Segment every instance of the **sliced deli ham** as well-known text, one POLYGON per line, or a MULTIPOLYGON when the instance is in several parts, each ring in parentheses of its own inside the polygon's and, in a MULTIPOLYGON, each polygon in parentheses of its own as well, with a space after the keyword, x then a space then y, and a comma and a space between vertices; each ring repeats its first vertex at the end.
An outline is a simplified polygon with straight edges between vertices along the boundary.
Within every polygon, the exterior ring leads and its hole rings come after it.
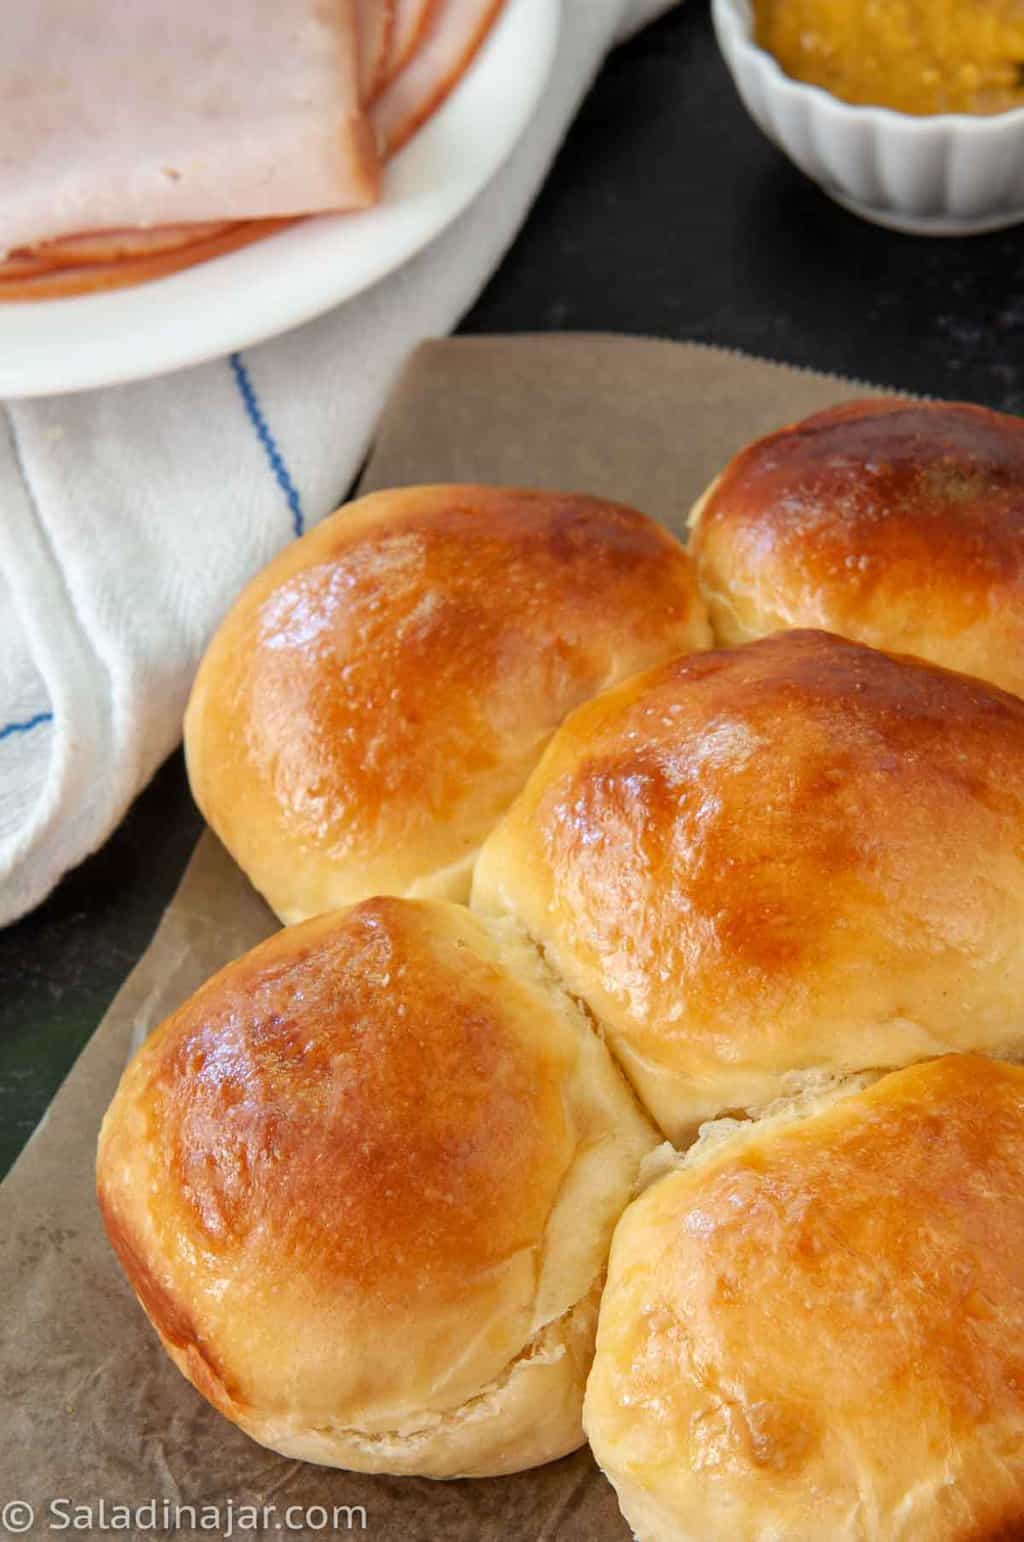
POLYGON ((0 261, 0 302, 53 300, 135 285, 170 275, 194 264, 238 249, 292 224, 292 219, 249 221, 215 227, 216 233, 180 246, 144 254, 141 250, 108 261, 86 262, 81 260, 61 266, 52 256, 48 259, 14 254, 0 261))
POLYGON ((439 0, 417 50, 405 67, 375 101, 371 109, 371 118, 383 153, 392 154, 399 149, 442 102, 459 80, 487 35, 502 6, 503 0, 439 0))
POLYGON ((441 0, 394 0, 394 12, 387 53, 377 83, 379 89, 385 87, 404 67, 415 53, 425 34, 432 17, 438 8, 441 0))
POLYGON ((211 222, 201 224, 169 225, 146 229, 99 230, 38 243, 30 249, 12 255, 30 255, 51 268, 114 262, 156 257, 208 241, 235 228, 235 222, 211 222))
POLYGON ((13 279, 21 279, 47 273, 52 270, 53 265, 45 259, 41 259, 30 253, 11 254, 0 260, 0 282, 13 279))
POLYGON ((391 42, 394 31, 394 0, 355 0, 355 12, 358 40, 358 68, 360 99, 364 104, 370 101, 384 80, 388 66, 391 42))
POLYGON ((141 0, 14 0, 4 5, 0 57, 0 253, 83 232, 210 222, 227 223, 367 206, 376 197, 379 170, 374 138, 360 104, 355 0, 181 0, 173 6, 141 0))
MULTIPOLYGON (((70 56, 67 33, 105 16, 108 32, 91 36, 94 53, 123 62, 162 29, 159 18, 139 17, 129 0, 36 0, 38 10, 9 29, 13 47, 0 55, 0 130, 16 124, 19 96, 31 123, 41 129, 40 145, 17 158, 25 126, 0 138, 0 195, 0 224, 0 301, 47 300, 146 282, 231 251, 285 227, 304 213, 365 205, 376 193, 379 156, 399 149, 456 85, 490 28, 504 0, 274 0, 226 0, 209 28, 198 23, 196 0, 182 6, 181 56, 170 61, 178 69, 191 50, 196 75, 209 84, 244 66, 257 70, 252 23, 259 15, 290 18, 292 55, 280 71, 265 58, 255 91, 268 110, 259 114, 236 78, 219 117, 209 94, 186 126, 187 105, 174 98, 161 133, 195 149, 208 133, 209 153, 191 162, 182 154, 152 177, 154 134, 138 154, 120 141, 133 114, 144 116, 144 84, 132 80, 130 111, 119 101, 106 123, 96 88, 60 75, 60 59, 70 56), (271 159, 270 143, 287 158, 297 136, 314 161, 301 164, 289 195, 258 185, 258 167, 271 159), (49 76, 33 77, 33 49, 40 53, 42 16, 57 10, 74 21, 48 55, 49 76), (156 212, 171 205, 197 211, 205 198, 223 217, 171 221, 156 212), (224 217, 228 209, 267 208, 274 201, 296 211, 276 216, 224 217), (46 199, 32 196, 32 167, 36 177, 53 171, 46 199), (385 90, 378 89, 398 57, 406 63, 385 90), (117 173, 126 184, 118 189, 101 184, 117 173), (207 57, 194 52, 204 38, 213 51, 207 57), (369 118, 358 109, 377 93, 369 118), (122 224, 104 224, 117 208, 122 224), (46 232, 25 240, 32 227, 46 232)), ((177 91, 173 69, 143 71, 152 90, 177 91)))

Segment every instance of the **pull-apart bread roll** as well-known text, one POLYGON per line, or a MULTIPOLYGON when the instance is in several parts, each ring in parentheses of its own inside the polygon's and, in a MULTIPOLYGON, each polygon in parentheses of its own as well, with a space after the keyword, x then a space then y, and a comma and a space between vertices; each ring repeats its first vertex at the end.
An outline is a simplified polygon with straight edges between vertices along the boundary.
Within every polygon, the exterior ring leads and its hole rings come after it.
POLYGON ((719 643, 734 645, 786 627, 822 627, 881 648, 914 654, 1024 695, 1024 420, 970 405, 869 400, 827 410, 750 445, 733 459, 693 511, 691 549, 719 643))
POLYGON ((1024 1050, 1024 701, 978 681, 816 632, 788 632, 733 650, 692 655, 634 678, 576 711, 556 736, 524 792, 480 854, 472 902, 481 913, 516 915, 571 991, 588 1003, 648 1109, 672 1139, 685 1139, 699 1122, 728 1110, 756 1108, 790 1090, 867 1068, 893 1068, 950 1050, 980 1049, 1012 1058, 1024 1050))
POLYGON ((588 497, 473 486, 432 486, 377 493, 341 510, 279 556, 243 593, 216 634, 200 668, 186 718, 186 750, 194 795, 207 820, 280 917, 292 922, 381 892, 465 900, 478 847, 521 788, 553 731, 571 710, 611 683, 681 652, 710 644, 710 630, 684 550, 667 532, 635 510, 588 497))
POLYGON ((218 974, 151 1036, 128 1067, 102 1128, 96 1178, 107 1234, 146 1312, 179 1369, 217 1408, 259 1441, 291 1457, 362 1470, 442 1476, 505 1473, 558 1457, 581 1443, 581 1408, 610 1236, 655 1136, 597 1035, 512 924, 484 922, 444 902, 384 898, 283 931, 218 974))
POLYGON ((759 1121, 698 1145, 628 1209, 615 1235, 583 1420, 596 1457, 614 1485, 637 1542, 1009 1542, 1024 1535, 1024 1071, 974 1056, 952 1056, 888 1075, 867 1089, 759 1121))

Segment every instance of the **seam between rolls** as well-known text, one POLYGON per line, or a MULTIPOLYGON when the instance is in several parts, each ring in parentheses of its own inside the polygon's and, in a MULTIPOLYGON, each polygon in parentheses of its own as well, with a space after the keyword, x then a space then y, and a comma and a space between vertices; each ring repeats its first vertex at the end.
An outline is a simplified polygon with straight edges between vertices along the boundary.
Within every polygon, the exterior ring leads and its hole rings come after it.
POLYGON ((626 1068, 615 1051, 605 1025, 586 1001, 572 990, 551 959, 545 945, 536 938, 518 915, 508 912, 495 916, 473 911, 482 920, 503 920, 511 924, 526 942, 537 957, 545 983, 565 997, 580 1014, 588 1031, 597 1039, 608 1055, 614 1069, 621 1079, 633 1103, 635 1111, 658 1133, 662 1133, 657 1121, 648 1109, 633 1083, 626 1068))
MULTIPOLYGON (((585 1020, 586 1028, 600 1040, 640 1115, 664 1138, 642 1160, 634 1184, 633 1200, 667 1172, 700 1165, 729 1147, 743 1144, 746 1137, 763 1124, 796 1125, 827 1111, 837 1102, 864 1090, 890 1074, 935 1060, 955 1051, 940 1049, 900 1065, 884 1066, 865 1065, 836 1071, 825 1067, 794 1068, 788 1075, 820 1078, 817 1083, 787 1094, 783 1092, 763 1105, 724 1111, 698 1124, 696 1135, 684 1146, 666 1136, 634 1086, 624 1062, 617 1055, 604 1024, 586 1001, 571 991, 545 949, 517 915, 509 912, 489 918, 508 921, 536 954, 548 984, 567 998, 585 1020), (709 1140, 704 1132, 729 1123, 733 1129, 709 1140), (666 1147, 673 1153, 668 1159, 666 1147)), ((1015 1063, 1010 1055, 980 1051, 998 1062, 1015 1063)), ((1016 1063, 1024 1064, 1024 1052, 1016 1063)))
POLYGON ((508 1360, 500 1372, 476 1392, 451 1409, 436 1411, 431 1422, 404 1432, 395 1429, 372 1433, 357 1425, 319 1424, 312 1427, 318 1435, 328 1438, 349 1437, 371 1445, 392 1441, 413 1441, 421 1437, 430 1437, 448 1426, 471 1423, 474 1406, 502 1392, 519 1369, 527 1367, 533 1362, 552 1364, 564 1358, 569 1351, 564 1339, 547 1348, 541 1341, 551 1336, 559 1324, 571 1324, 572 1319, 586 1310, 593 1295, 598 1292, 593 1308, 596 1314, 603 1289, 606 1268, 602 1268, 579 1298, 553 1319, 537 1328, 520 1350, 508 1360))
POLYGON ((766 1124, 779 1127, 796 1126, 830 1110, 846 1098, 861 1092, 901 1067, 864 1067, 854 1070, 830 1072, 823 1068, 821 1083, 788 1095, 784 1093, 763 1106, 722 1113, 702 1123, 696 1138, 685 1150, 678 1151, 671 1169, 677 1171, 700 1167, 721 1153, 745 1144, 747 1139, 766 1124))
POLYGON ((808 629, 832 630, 822 620, 810 621, 799 621, 791 615, 785 615, 777 608, 766 608, 764 614, 772 618, 772 624, 760 629, 753 629, 743 620, 737 607, 737 597, 756 609, 758 603, 755 593, 750 588, 737 586, 730 592, 701 581, 698 576, 698 584, 708 610, 716 648, 732 648, 763 639, 780 631, 808 629), (733 623, 735 632, 742 634, 739 641, 723 638, 711 614, 713 606, 724 612, 733 623))

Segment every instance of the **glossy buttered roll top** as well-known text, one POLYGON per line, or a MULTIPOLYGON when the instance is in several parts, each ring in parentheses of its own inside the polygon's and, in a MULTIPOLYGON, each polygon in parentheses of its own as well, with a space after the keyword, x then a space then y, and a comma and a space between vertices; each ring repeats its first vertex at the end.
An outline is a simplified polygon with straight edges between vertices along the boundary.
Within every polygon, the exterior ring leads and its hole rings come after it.
POLYGON ((512 926, 483 922, 450 903, 385 898, 284 930, 214 977, 146 1042, 127 1070, 104 1122, 98 1153, 97 1188, 107 1232, 134 1289, 170 1355, 200 1392, 255 1439, 291 1457, 362 1470, 443 1476, 511 1471, 563 1455, 581 1442, 580 1414, 610 1236, 654 1135, 599 1038, 512 926))
POLYGON ((634 678, 576 711, 558 733, 520 798, 483 849, 475 875, 473 904, 480 912, 516 916, 562 978, 606 1027, 610 1043, 647 1107, 672 1139, 686 1140, 702 1120, 867 1068, 895 1067, 950 1050, 980 1049, 1014 1058, 1024 1047, 1024 701, 976 680, 817 632, 788 632, 733 650, 691 655, 634 678))
POLYGON ((872 1086, 719 1131, 716 1127, 630 1208, 616 1232, 583 1418, 596 1457, 616 1487, 626 1519, 641 1542, 780 1542, 995 1542, 1024 1535, 1024 1070, 973 1056, 952 1056, 885 1076, 872 1086))
POLYGON ((477 848, 522 786, 555 728, 571 710, 610 684, 668 657, 710 644, 708 621, 683 549, 664 529, 633 509, 594 498, 475 486, 434 486, 379 493, 347 506, 282 553, 242 594, 218 631, 199 670, 186 718, 186 751, 193 792, 207 820, 280 917, 291 922, 380 892, 465 899, 477 848))
POLYGON ((1024 420, 968 404, 924 403, 880 399, 834 407, 761 439, 737 454, 691 514, 691 550, 719 643, 736 644, 785 627, 823 627, 877 647, 914 654, 1024 694, 1024 420))

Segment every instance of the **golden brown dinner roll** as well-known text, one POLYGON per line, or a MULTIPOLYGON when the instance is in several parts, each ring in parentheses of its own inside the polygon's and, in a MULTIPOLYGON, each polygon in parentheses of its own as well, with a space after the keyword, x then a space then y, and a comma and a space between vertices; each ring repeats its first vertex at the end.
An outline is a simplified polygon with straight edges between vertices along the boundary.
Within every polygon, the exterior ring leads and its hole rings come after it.
POLYGON ((566 983, 596 1014, 643 1101, 672 1139, 725 1110, 759 1107, 789 1089, 865 1068, 892 1068, 950 1050, 982 1049, 1012 1057, 1024 1051, 1024 701, 967 677, 815 632, 788 632, 740 648, 678 659, 625 683, 576 711, 556 736, 527 787, 481 853, 472 899, 479 912, 517 916, 566 983))
POLYGON ((691 549, 719 643, 739 643, 785 627, 820 626, 878 647, 911 653, 1024 694, 1024 420, 970 405, 921 403, 882 399, 857 402, 822 412, 754 443, 734 458, 693 511, 691 549))
POLYGON ((584 1414, 586 1432, 639 1542, 994 1542, 1024 1536, 1024 1071, 974 1056, 952 1056, 888 1075, 867 1090, 823 1102, 809 1117, 780 1114, 700 1145, 629 1208, 616 1231, 584 1414))
POLYGON ((450 903, 383 898, 281 932, 218 974, 147 1040, 126 1071, 99 1136, 98 1191, 107 1233, 147 1314, 179 1369, 215 1406, 259 1441, 291 1457, 362 1470, 442 1476, 507 1472, 555 1458, 581 1443, 580 1413, 610 1235, 654 1135, 598 1037, 512 924, 485 923, 450 903))
POLYGON ((279 556, 244 592, 219 630, 200 668, 186 719, 186 751, 195 800, 216 832, 281 918, 291 921, 381 892, 465 900, 477 847, 525 781, 551 733, 570 710, 608 684, 670 656, 710 644, 710 631, 684 551, 668 533, 635 510, 588 497, 473 486, 433 486, 378 493, 345 507, 279 556))

